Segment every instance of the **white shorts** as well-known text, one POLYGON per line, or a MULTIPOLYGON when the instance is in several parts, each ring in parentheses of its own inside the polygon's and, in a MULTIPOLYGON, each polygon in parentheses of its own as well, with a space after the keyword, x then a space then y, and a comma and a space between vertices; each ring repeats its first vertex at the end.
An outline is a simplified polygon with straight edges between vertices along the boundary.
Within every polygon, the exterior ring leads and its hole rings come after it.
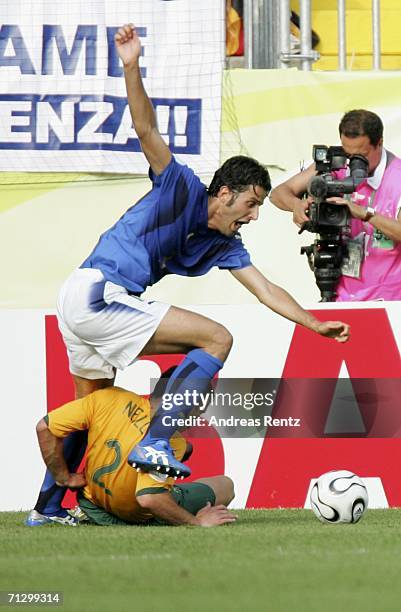
POLYGON ((57 315, 60 330, 67 348, 71 373, 87 379, 114 378, 114 368, 123 369, 133 362, 155 332, 170 306, 164 303, 148 301, 129 295, 125 288, 105 280, 100 269, 76 269, 61 288, 57 304, 57 315))

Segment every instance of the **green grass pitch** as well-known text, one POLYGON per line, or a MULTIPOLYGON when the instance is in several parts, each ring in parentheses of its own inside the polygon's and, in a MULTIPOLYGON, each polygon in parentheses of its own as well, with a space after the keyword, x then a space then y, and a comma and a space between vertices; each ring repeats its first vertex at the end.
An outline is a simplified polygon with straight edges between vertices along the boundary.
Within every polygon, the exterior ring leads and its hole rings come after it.
POLYGON ((237 510, 238 520, 235 524, 213 529, 186 527, 99 527, 81 525, 75 528, 52 525, 36 528, 26 528, 22 523, 25 513, 0 513, 0 591, 63 591, 64 604, 58 608, 63 612, 112 611, 171 612, 207 611, 330 612, 388 612, 401 610, 401 510, 369 510, 358 525, 323 525, 307 510, 237 510))

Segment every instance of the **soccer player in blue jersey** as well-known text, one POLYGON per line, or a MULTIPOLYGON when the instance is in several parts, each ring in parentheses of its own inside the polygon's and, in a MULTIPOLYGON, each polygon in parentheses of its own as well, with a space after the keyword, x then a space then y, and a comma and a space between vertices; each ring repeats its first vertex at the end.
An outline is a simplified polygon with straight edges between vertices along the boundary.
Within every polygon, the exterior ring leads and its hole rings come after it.
MULTIPOLYGON (((203 316, 166 304, 141 299, 140 294, 167 274, 194 276, 206 274, 214 265, 227 270, 265 305, 286 318, 340 342, 345 342, 349 335, 349 326, 339 321, 320 321, 302 308, 286 291, 270 282, 253 265, 238 233, 242 226, 257 220, 260 208, 271 187, 267 170, 255 160, 244 156, 232 157, 216 172, 208 190, 189 167, 177 163, 158 131, 153 107, 145 91, 140 74, 141 43, 134 27, 126 24, 115 35, 115 44, 123 64, 129 105, 135 130, 150 166, 151 191, 125 213, 117 223, 103 234, 91 254, 63 285, 58 302, 59 325, 65 341, 78 398, 113 384, 116 368, 124 369, 140 355, 170 353, 186 353, 185 357, 169 380, 166 393, 202 390, 222 367, 231 349, 232 336, 224 326, 203 316)), ((132 465, 148 471, 155 470, 175 476, 189 476, 189 467, 175 459, 168 442, 175 428, 164 426, 160 410, 153 419, 146 436, 128 457, 132 465)), ((42 489, 41 513, 57 512, 54 481, 48 473, 42 489)), ((175 405, 168 413, 172 418, 187 415, 194 407, 175 405)), ((78 454, 71 445, 71 456, 77 458, 78 454)))

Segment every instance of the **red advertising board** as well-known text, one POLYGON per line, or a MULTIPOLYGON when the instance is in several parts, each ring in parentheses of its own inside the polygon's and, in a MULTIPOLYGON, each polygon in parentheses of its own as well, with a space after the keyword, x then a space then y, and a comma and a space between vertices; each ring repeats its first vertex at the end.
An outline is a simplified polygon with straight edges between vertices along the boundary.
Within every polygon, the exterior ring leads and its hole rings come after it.
MULTIPOLYGON (((331 469, 349 469, 364 477, 380 478, 390 506, 401 506, 401 488, 399 484, 399 466, 401 462, 401 420, 394 406, 394 398, 400 397, 401 361, 396 339, 385 308, 337 309, 315 311, 321 319, 344 319, 352 326, 352 338, 346 345, 330 341, 299 326, 295 327, 289 346, 282 372, 280 385, 272 416, 283 420, 289 415, 300 420, 300 427, 292 429, 293 435, 277 427, 268 432, 262 443, 256 465, 251 467, 247 473, 248 485, 247 507, 303 507, 310 480, 331 469), (340 436, 325 430, 338 379, 344 366, 349 374, 363 426, 360 432, 342 430, 340 436)), ((46 362, 48 411, 73 398, 73 389, 64 346, 53 314, 46 317, 46 362)), ((210 427, 210 436, 193 440, 195 451, 190 461, 194 479, 224 472, 227 461, 224 441, 210 427)), ((182 355, 159 355, 145 358, 156 362, 162 371, 181 361, 182 355)), ((246 460, 245 456, 237 458, 239 462, 246 460)))

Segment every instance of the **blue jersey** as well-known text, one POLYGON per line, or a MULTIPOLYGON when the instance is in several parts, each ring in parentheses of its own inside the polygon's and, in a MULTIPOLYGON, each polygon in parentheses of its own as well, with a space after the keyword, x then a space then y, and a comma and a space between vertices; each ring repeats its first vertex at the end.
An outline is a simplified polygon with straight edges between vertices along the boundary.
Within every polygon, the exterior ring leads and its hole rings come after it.
POLYGON ((104 233, 90 255, 82 264, 81 268, 96 268, 102 271, 105 279, 124 287, 130 292, 139 294, 166 275, 172 273, 185 276, 197 276, 206 274, 214 265, 222 269, 239 269, 251 265, 249 254, 244 247, 239 234, 229 237, 208 228, 208 194, 205 186, 189 167, 180 164, 173 158, 160 175, 156 176, 150 170, 150 175, 153 185, 152 190, 126 212, 115 225, 104 233))

